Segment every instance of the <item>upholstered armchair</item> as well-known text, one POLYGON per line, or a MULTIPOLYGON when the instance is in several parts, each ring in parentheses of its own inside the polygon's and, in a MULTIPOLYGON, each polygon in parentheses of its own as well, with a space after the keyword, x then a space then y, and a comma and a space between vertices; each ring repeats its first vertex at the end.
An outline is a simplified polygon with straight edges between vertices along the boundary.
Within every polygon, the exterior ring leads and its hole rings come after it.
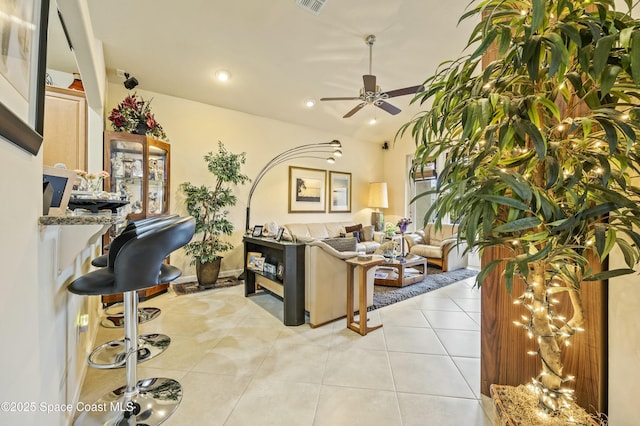
POLYGON ((440 230, 436 230, 434 224, 427 224, 424 229, 404 236, 410 253, 421 256, 426 258, 428 262, 441 267, 443 272, 467 267, 468 257, 465 251, 467 244, 463 241, 457 242, 457 225, 443 224, 440 230))
MULTIPOLYGON (((357 251, 338 251, 323 241, 318 240, 307 243, 305 257, 305 308, 309 313, 311 326, 315 327, 346 316, 347 280, 347 266, 345 260, 358 256, 357 251)), ((373 302, 374 274, 375 268, 368 270, 367 279, 367 306, 371 306, 373 302)), ((358 310, 359 291, 356 285, 354 297, 354 309, 358 310)), ((355 274, 359 274, 356 269, 355 274)))

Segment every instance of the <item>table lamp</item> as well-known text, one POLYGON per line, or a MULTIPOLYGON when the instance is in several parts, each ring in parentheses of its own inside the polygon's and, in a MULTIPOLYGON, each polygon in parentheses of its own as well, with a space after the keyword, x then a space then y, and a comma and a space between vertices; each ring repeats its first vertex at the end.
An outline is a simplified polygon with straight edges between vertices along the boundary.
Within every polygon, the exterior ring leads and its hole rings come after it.
POLYGON ((368 207, 376 209, 372 212, 371 223, 374 227, 375 231, 383 231, 384 225, 384 214, 378 210, 381 208, 388 208, 387 182, 371 182, 369 185, 369 200, 368 207))

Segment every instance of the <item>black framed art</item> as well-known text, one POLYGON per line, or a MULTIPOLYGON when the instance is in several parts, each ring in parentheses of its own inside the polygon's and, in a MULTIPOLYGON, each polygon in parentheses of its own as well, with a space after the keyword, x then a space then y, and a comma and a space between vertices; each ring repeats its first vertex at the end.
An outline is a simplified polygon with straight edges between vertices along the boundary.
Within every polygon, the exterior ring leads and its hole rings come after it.
POLYGON ((0 52, 0 60, 4 64, 0 71, 0 89, 6 94, 0 102, 0 136, 33 155, 37 155, 42 144, 44 120, 44 103, 47 37, 49 6, 49 0, 18 0, 14 2, 0 2, 0 13, 10 18, 0 20, 0 24, 3 40, 0 52), (26 122, 21 117, 28 116, 26 122))

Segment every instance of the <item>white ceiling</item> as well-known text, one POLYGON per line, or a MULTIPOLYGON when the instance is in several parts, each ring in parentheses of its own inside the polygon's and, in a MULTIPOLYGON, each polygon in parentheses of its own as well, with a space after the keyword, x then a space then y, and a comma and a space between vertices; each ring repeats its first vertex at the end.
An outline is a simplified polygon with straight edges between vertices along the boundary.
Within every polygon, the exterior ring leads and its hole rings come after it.
MULTIPOLYGON (((296 5, 296 0, 190 0, 179 2, 172 0, 87 0, 95 37, 102 41, 108 78, 112 82, 123 83, 114 70, 123 69, 138 79, 140 89, 156 92, 332 132, 374 142, 391 141, 401 125, 409 120, 421 107, 409 104, 412 96, 396 97, 388 101, 403 110, 395 117, 370 104, 350 118, 341 117, 359 101, 319 102, 320 97, 358 96, 364 74, 368 74, 370 52, 364 38, 372 33, 378 38, 373 48, 373 72, 382 91, 386 91, 421 84, 443 60, 458 58, 465 46, 472 23, 457 24, 469 0, 328 0, 318 16, 314 15, 296 5), (233 78, 225 84, 216 81, 213 74, 220 69, 230 70, 233 78), (317 99, 316 107, 309 109, 303 104, 307 98, 317 99), (375 125, 368 124, 372 117, 378 118, 375 125)), ((60 32, 56 35, 57 22, 53 21, 49 42, 53 51, 62 44, 60 32)), ((65 71, 65 65, 55 61, 63 53, 50 53, 48 67, 65 71)))

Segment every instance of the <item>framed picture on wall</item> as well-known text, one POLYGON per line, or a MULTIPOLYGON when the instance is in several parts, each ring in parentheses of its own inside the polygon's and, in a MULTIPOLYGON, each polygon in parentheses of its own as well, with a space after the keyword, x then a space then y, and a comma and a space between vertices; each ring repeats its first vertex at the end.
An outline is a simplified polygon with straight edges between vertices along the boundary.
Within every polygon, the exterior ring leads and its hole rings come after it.
POLYGON ((351 191, 351 173, 329 171, 329 192, 330 196, 329 207, 329 212, 351 212, 351 197, 352 199, 351 191))
POLYGON ((289 213, 312 212, 326 212, 325 196, 326 192, 326 171, 318 169, 304 168, 289 166, 289 213))
POLYGON ((0 104, 0 135, 17 146, 34 155, 38 153, 41 145, 44 121, 44 103, 48 17, 49 13, 49 0, 15 0, 10 2, 0 2, 0 29, 2 36, 2 48, 0 52, 0 91, 4 94, 0 104))

